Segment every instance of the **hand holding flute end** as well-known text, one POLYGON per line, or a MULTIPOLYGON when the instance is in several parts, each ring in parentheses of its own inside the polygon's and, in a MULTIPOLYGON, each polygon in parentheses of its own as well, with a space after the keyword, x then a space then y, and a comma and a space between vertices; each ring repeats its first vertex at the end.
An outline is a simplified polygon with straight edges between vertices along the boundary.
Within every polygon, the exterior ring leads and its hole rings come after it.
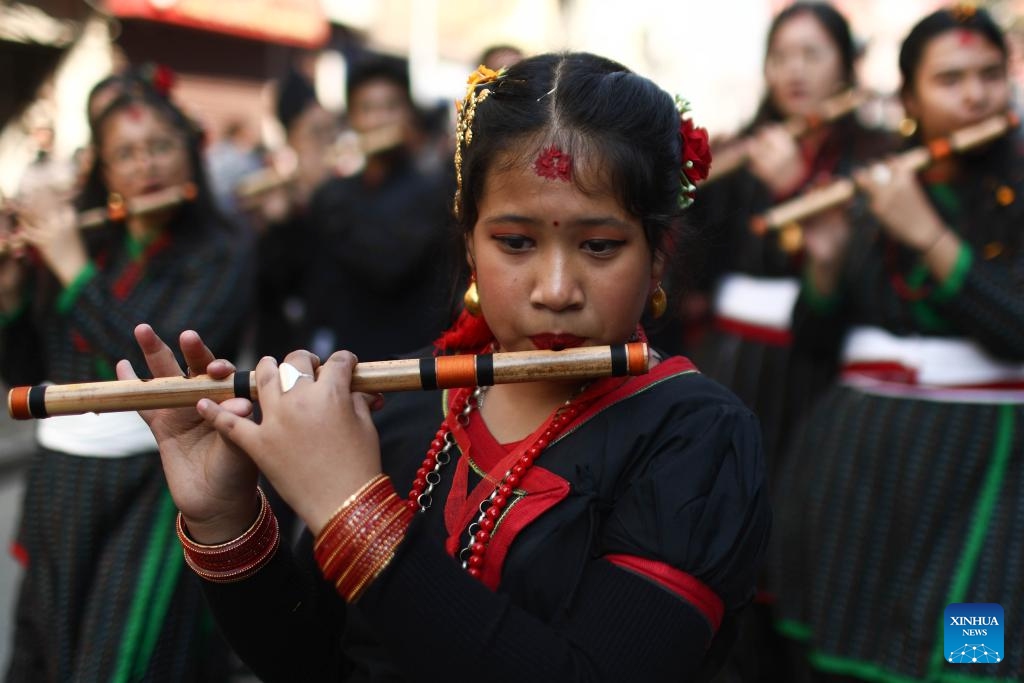
MULTIPOLYGON (((300 381, 284 396, 276 361, 266 357, 255 367, 263 418, 259 426, 249 419, 253 403, 237 397, 218 404, 208 399, 199 400, 197 407, 140 411, 157 440, 170 491, 192 539, 203 544, 217 544, 236 538, 252 525, 260 509, 255 486, 260 470, 315 533, 344 499, 381 470, 377 434, 370 418, 370 407, 376 397, 347 392, 355 357, 346 352, 337 352, 325 365, 315 381, 300 381)), ((221 379, 236 371, 232 363, 215 357, 194 330, 181 333, 178 341, 190 375, 205 373, 221 379)), ((169 346, 146 323, 136 327, 135 335, 153 377, 185 376, 169 346)), ((307 351, 294 351, 285 360, 303 373, 318 375, 319 360, 307 351)), ((136 379, 136 375, 128 360, 117 364, 117 379, 136 379)))

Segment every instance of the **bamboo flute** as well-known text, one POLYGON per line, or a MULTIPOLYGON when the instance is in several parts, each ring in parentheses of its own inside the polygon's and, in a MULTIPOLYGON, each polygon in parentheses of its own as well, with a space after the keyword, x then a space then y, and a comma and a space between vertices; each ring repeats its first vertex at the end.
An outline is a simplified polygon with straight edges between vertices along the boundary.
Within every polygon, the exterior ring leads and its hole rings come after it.
MULTIPOLYGON (((141 216, 174 207, 195 199, 197 191, 194 184, 188 183, 180 186, 173 186, 125 201, 115 198, 108 206, 92 208, 79 212, 76 218, 78 229, 90 229, 102 226, 109 220, 123 220, 128 217, 141 216)), ((0 255, 20 250, 26 246, 24 238, 16 231, 0 240, 0 255)))
MULTIPOLYGON (((459 355, 358 363, 353 370, 352 390, 369 393, 438 389, 507 383, 583 379, 610 376, 638 375, 648 372, 649 350, 645 342, 607 346, 580 347, 558 351, 541 350, 472 355, 459 355)), ((8 407, 10 416, 20 420, 65 415, 193 406, 201 397, 221 401, 236 397, 258 400, 255 371, 239 371, 219 381, 203 374, 192 378, 166 377, 144 380, 122 380, 60 385, 19 386, 9 390, 8 407)))
MULTIPOLYGON (((870 94, 861 90, 849 89, 823 102, 818 116, 806 117, 790 117, 781 124, 794 139, 798 139, 826 123, 830 123, 855 110, 869 99, 870 94)), ((748 157, 745 146, 740 144, 745 138, 725 143, 721 150, 712 149, 713 162, 708 177, 701 185, 712 182, 734 172, 747 163, 748 157)))
POLYGON ((115 201, 108 206, 85 210, 78 215, 78 227, 86 229, 102 226, 107 220, 122 220, 127 217, 140 216, 171 208, 188 201, 195 199, 197 191, 195 185, 190 182, 180 186, 174 186, 128 200, 120 202, 115 201))
MULTIPOLYGON (((289 185, 298 178, 297 170, 283 173, 271 168, 263 168, 242 177, 235 189, 235 196, 242 201, 250 201, 266 193, 289 185)), ((365 155, 375 154, 398 146, 402 141, 404 133, 401 127, 390 125, 358 135, 358 147, 360 152, 365 155)), ((332 164, 347 151, 340 142, 325 148, 325 164, 332 164)))
MULTIPOLYGON (((761 215, 751 219, 751 229, 756 234, 763 234, 771 230, 777 230, 798 224, 802 220, 828 209, 839 206, 853 198, 857 192, 856 184, 849 178, 840 178, 827 185, 810 191, 793 199, 778 205, 761 215)), ((913 169, 920 170, 935 162, 948 157, 952 154, 963 152, 990 142, 1002 136, 1018 124, 1016 116, 1011 113, 991 117, 973 125, 957 130, 948 137, 934 140, 927 145, 913 148, 899 155, 898 159, 908 162, 913 169)))

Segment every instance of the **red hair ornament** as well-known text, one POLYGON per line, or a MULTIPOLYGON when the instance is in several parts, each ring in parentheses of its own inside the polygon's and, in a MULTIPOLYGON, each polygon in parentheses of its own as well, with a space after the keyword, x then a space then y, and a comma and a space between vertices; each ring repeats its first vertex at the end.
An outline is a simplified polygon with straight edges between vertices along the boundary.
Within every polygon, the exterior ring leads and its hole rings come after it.
POLYGON ((697 183, 707 178, 710 171, 712 158, 707 130, 702 127, 697 127, 687 115, 691 109, 689 103, 677 95, 675 101, 680 117, 681 156, 679 205, 681 209, 688 208, 693 202, 697 183))

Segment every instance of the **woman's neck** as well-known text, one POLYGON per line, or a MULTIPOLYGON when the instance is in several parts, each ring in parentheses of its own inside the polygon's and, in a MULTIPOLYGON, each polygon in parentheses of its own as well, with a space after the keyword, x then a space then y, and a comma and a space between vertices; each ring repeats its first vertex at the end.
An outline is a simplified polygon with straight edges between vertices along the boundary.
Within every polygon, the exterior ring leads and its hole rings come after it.
POLYGON ((151 241, 162 231, 165 222, 161 220, 154 220, 155 216, 138 216, 140 217, 129 218, 126 223, 126 228, 129 235, 136 242, 145 244, 151 241))
POLYGON ((959 166, 955 158, 945 158, 931 163, 921 174, 921 179, 927 183, 946 183, 954 181, 957 177, 959 173, 959 166))
POLYGON ((481 415, 495 439, 500 443, 508 443, 521 440, 536 430, 554 411, 579 394, 585 384, 574 382, 563 383, 543 382, 532 382, 517 384, 499 384, 487 390, 481 411, 481 415))
POLYGON ((811 129, 800 136, 799 143, 802 151, 806 158, 811 159, 815 158, 829 136, 831 130, 829 126, 822 125, 811 129))

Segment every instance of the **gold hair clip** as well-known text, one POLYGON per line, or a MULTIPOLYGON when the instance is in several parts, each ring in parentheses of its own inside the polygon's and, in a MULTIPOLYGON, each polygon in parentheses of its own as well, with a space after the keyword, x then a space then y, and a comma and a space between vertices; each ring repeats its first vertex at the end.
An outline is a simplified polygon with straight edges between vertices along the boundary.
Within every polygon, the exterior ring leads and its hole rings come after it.
POLYGON ((456 124, 456 144, 454 158, 457 185, 454 200, 453 210, 456 218, 460 218, 460 204, 462 188, 462 153, 464 148, 470 145, 473 136, 472 127, 476 112, 477 105, 487 99, 491 94, 490 88, 478 92, 478 88, 483 85, 494 82, 503 77, 506 71, 505 67, 495 71, 481 64, 467 79, 467 87, 464 99, 456 102, 457 119, 456 124))
POLYGON ((968 21, 976 15, 977 11, 977 6, 975 2, 965 1, 958 3, 951 8, 951 12, 956 21, 963 23, 968 21))

